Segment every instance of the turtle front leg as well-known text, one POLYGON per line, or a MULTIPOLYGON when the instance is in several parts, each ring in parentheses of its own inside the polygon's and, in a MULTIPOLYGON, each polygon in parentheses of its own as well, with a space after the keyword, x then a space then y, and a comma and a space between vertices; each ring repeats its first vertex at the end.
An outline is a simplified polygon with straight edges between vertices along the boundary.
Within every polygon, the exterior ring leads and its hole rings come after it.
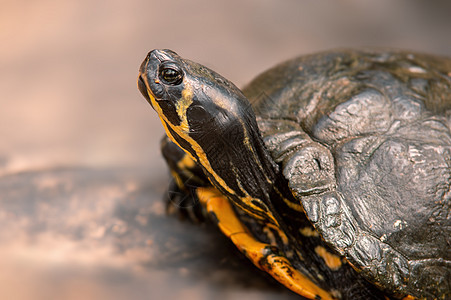
POLYGON ((168 214, 174 214, 183 219, 188 219, 194 222, 201 222, 206 220, 206 213, 205 209, 199 202, 196 191, 197 187, 209 186, 210 184, 199 165, 187 154, 179 147, 165 136, 161 142, 161 151, 170 170, 172 179, 170 183, 164 198, 166 205, 166 210, 168 214))
POLYGON ((331 294, 318 286, 306 275, 296 270, 287 258, 281 254, 278 248, 269 244, 260 242, 250 233, 237 216, 228 199, 223 195, 214 187, 202 187, 197 189, 197 196, 200 202, 211 216, 211 219, 215 220, 217 225, 224 234, 229 237, 239 250, 243 253, 260 269, 268 273, 274 278, 288 288, 302 296, 311 299, 328 299, 330 300, 335 299, 331 294))

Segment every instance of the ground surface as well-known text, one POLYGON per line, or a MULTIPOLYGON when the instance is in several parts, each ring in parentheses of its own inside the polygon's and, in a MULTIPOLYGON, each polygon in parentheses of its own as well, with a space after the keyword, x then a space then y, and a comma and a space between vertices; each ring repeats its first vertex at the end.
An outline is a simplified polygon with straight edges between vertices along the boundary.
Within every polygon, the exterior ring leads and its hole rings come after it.
POLYGON ((0 250, 0 278, 2 299, 161 299, 209 299, 218 294, 227 299, 245 295, 251 299, 270 299, 276 295, 289 300, 293 295, 259 273, 244 259, 238 254, 229 241, 216 231, 204 226, 182 222, 166 217, 161 199, 163 181, 157 177, 152 180, 133 171, 123 170, 98 170, 83 168, 66 168, 20 173, 4 176, 0 182, 0 188, 2 192, 0 220, 2 246, 0 250))

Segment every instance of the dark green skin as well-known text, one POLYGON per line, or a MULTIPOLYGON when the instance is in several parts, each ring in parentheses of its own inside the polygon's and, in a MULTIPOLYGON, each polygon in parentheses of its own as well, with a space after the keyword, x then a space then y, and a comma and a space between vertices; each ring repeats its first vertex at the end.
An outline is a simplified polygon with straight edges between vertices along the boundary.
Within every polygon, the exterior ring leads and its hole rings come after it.
MULTIPOLYGON (((226 157, 230 159, 230 165, 240 166, 240 179, 223 166, 221 175, 231 187, 237 180, 263 200, 278 219, 290 240, 288 248, 280 242, 280 249, 298 269, 327 290, 337 290, 345 299, 379 299, 383 295, 362 278, 373 283, 388 295, 401 297, 409 294, 421 298, 446 298, 450 291, 450 226, 451 136, 450 132, 451 100, 451 59, 403 52, 373 51, 351 51, 347 50, 310 55, 286 62, 257 77, 244 91, 252 106, 233 85, 212 71, 182 59, 173 52, 161 52, 165 57, 181 65, 195 83, 219 78, 218 85, 225 94, 227 89, 239 99, 238 109, 253 135, 253 143, 259 158, 264 163, 263 176, 252 164, 245 167, 238 161, 246 161, 244 152, 229 147, 242 147, 239 137, 233 144, 234 135, 224 135, 221 130, 228 127, 215 118, 208 118, 212 123, 191 133, 215 163, 227 162, 226 157), (319 244, 346 257, 360 273, 355 272, 348 264, 335 271, 326 268, 312 249, 319 244), (293 203, 301 203, 307 215, 290 210, 274 192, 275 188, 293 203), (243 180, 253 174, 257 179, 270 173, 274 178, 274 187, 256 184, 257 180, 243 180), (300 236, 297 229, 313 225, 323 239, 300 236), (294 249, 301 253, 305 260, 287 255, 294 249), (208 139, 201 133, 205 128, 212 138, 208 139), (214 148, 218 136, 222 146, 214 148), (260 132, 266 147, 261 147, 260 132)), ((263 223, 249 217, 236 207, 238 214, 260 241, 267 241, 263 223)), ((172 170, 177 168, 175 162, 183 156, 183 151, 170 142, 163 142, 163 152, 172 170)), ((199 166, 192 170, 195 175, 188 178, 198 186, 209 185, 208 174, 199 166)), ((196 105, 204 106, 206 114, 218 115, 218 108, 212 106, 207 97, 196 97, 196 105)), ((180 87, 167 87, 168 94, 180 94, 180 87)), ((234 97, 229 99, 231 104, 237 103, 234 97)), ((228 124, 237 122, 226 118, 228 124)), ((197 212, 195 216, 202 217, 202 212, 197 212)))

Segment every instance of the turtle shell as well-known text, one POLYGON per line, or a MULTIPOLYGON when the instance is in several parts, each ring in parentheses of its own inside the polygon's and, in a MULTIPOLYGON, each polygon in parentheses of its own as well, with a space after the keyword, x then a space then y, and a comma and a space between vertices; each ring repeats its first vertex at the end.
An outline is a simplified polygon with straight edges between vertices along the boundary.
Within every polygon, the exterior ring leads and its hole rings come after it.
POLYGON ((281 64, 260 75, 243 90, 252 103, 265 144, 276 162, 280 165, 294 195, 301 203, 309 219, 327 243, 346 258, 366 278, 388 292, 398 294, 409 294, 427 298, 444 297, 450 291, 451 249, 450 245, 451 227, 450 215, 451 149, 451 59, 408 52, 363 50, 357 51, 344 50, 304 56, 281 64))

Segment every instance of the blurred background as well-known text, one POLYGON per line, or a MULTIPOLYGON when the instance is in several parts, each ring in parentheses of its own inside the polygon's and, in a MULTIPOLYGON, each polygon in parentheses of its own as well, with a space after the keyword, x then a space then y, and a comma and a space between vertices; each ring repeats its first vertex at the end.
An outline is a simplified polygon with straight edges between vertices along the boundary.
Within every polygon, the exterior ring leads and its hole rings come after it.
POLYGON ((2 0, 0 16, 0 299, 177 299, 232 299, 243 296, 252 299, 290 299, 294 296, 257 271, 238 255, 227 240, 206 226, 187 223, 165 215, 161 198, 169 181, 167 171, 159 152, 159 143, 163 130, 156 115, 136 89, 137 69, 148 51, 155 48, 171 48, 182 56, 204 64, 242 86, 259 73, 281 61, 303 54, 339 47, 373 46, 403 48, 447 56, 451 55, 451 2, 398 0, 360 1, 238 0, 220 1, 195 0, 191 1, 118 0, 100 1, 2 0))

